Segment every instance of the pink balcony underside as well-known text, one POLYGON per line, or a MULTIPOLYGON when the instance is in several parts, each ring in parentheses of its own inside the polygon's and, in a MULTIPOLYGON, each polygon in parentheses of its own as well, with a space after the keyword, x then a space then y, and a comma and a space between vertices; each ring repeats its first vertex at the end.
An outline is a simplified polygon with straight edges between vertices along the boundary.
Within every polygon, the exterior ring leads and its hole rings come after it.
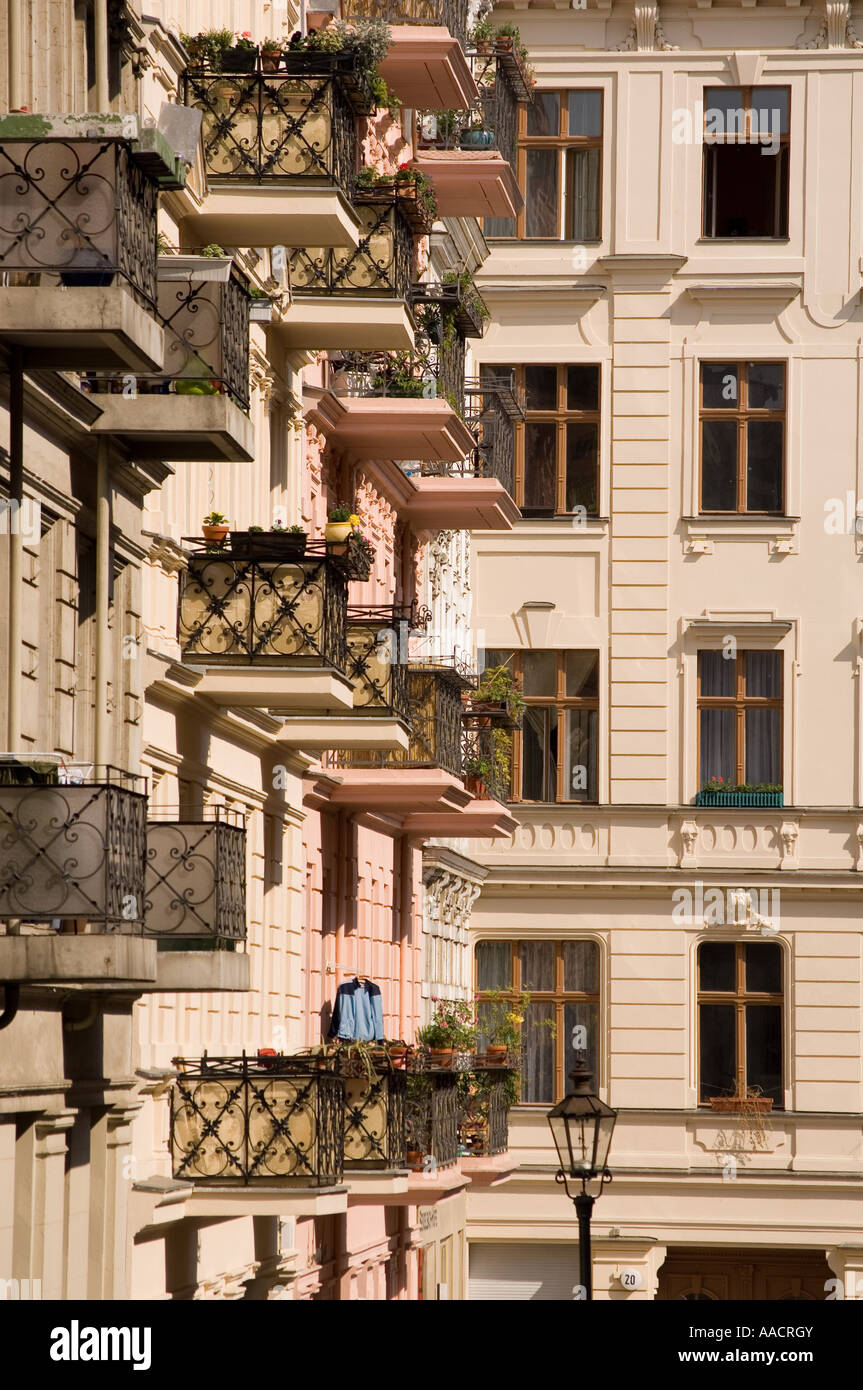
POLYGON ((503 485, 495 478, 436 477, 412 478, 415 491, 402 513, 415 530, 465 529, 474 531, 487 530, 510 530, 520 515, 519 509, 503 485))
POLYGON ((428 400, 396 397, 337 397, 330 401, 331 424, 328 435, 330 444, 340 451, 369 458, 454 462, 462 459, 474 450, 474 440, 463 421, 445 400, 437 399, 428 400))
POLYGON ((437 201, 438 212, 443 215, 514 218, 523 206, 523 199, 511 166, 497 150, 474 151, 468 150, 421 150, 412 164, 432 180, 437 201))
POLYGON ((380 65, 380 74, 405 105, 419 110, 468 109, 477 94, 477 88, 461 46, 445 27, 405 25, 395 25, 390 28, 390 44, 386 58, 380 65))

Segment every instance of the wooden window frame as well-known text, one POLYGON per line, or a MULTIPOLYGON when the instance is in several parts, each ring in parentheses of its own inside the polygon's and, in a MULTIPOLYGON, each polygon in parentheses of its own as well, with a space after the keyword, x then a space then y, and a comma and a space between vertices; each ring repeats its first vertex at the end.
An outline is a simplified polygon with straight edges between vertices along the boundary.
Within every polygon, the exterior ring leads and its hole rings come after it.
POLYGON ((726 696, 706 696, 702 694, 701 656, 703 652, 716 652, 716 648, 699 648, 697 655, 697 713, 698 787, 703 785, 703 776, 701 766, 701 709, 732 709, 735 713, 735 780, 739 783, 745 783, 745 718, 747 710, 758 708, 778 708, 780 712, 779 729, 779 744, 780 766, 783 762, 784 744, 784 663, 782 650, 754 648, 738 649, 735 660, 735 694, 726 696), (745 693, 746 659, 749 653, 761 654, 766 649, 779 656, 780 692, 779 697, 752 696, 745 693))
POLYGON ((782 359, 765 359, 743 360, 718 358, 700 360, 698 386, 698 445, 699 459, 698 482, 698 514, 702 516, 735 516, 739 515, 777 517, 785 515, 787 506, 788 380, 787 362, 782 359), (782 487, 781 506, 777 512, 750 511, 746 506, 747 440, 747 427, 750 420, 777 420, 782 422, 782 487), (737 420, 737 505, 733 511, 706 510, 703 504, 703 432, 702 425, 705 420, 737 420), (748 368, 754 366, 781 366, 783 373, 783 399, 785 403, 781 410, 749 407, 749 383, 748 368), (736 407, 704 407, 704 367, 728 364, 737 371, 738 399, 736 407))
MULTIPOLYGON (((557 713, 558 747, 563 747, 565 714, 570 709, 596 710, 598 716, 600 705, 599 693, 596 697, 566 695, 566 655, 573 651, 589 651, 595 655, 597 666, 597 690, 599 691, 599 650, 592 648, 571 648, 559 649, 546 648, 537 650, 554 652, 556 659, 555 694, 543 696, 524 696, 523 691, 524 657, 532 655, 533 651, 499 649, 508 653, 507 659, 526 705, 544 707, 554 704, 557 713)), ((516 729, 513 735, 511 785, 510 790, 512 802, 527 805, 565 804, 570 805, 598 805, 599 759, 599 720, 597 716, 597 801, 577 800, 563 797, 563 761, 558 757, 555 803, 530 801, 522 797, 522 730, 516 729)))
MULTIPOLYGON (((707 134, 704 127, 707 110, 714 109, 708 104, 707 92, 727 92, 729 88, 705 85, 702 94, 702 202, 701 238, 713 241, 739 240, 776 241, 787 241, 789 237, 790 197, 790 137, 792 106, 792 87, 785 83, 768 81, 763 83, 732 88, 741 92, 741 109, 744 113, 744 129, 741 134, 727 135, 707 134), (708 200, 708 178, 709 162, 706 151, 712 146, 733 145, 755 143, 752 139, 752 107, 753 93, 766 89, 783 89, 787 95, 787 131, 778 135, 780 148, 788 151, 786 158, 786 180, 785 233, 775 232, 771 235, 737 238, 721 237, 706 228, 708 200)), ((776 178, 780 179, 783 160, 780 152, 776 160, 776 178)), ((716 214, 716 200, 714 192, 713 203, 714 227, 716 214)), ((779 210, 778 194, 776 204, 779 210)))
MULTIPOLYGON (((591 519, 600 515, 600 472, 602 416, 602 363, 527 363, 513 367, 516 390, 525 398, 527 368, 540 367, 557 368, 557 404, 555 410, 525 409, 525 418, 515 421, 514 442, 515 457, 514 462, 515 500, 521 510, 524 506, 526 449, 526 425, 551 423, 556 425, 556 476, 555 509, 548 518, 574 515, 566 509, 566 451, 567 425, 571 423, 595 424, 597 433, 595 478, 596 510, 587 514, 591 519), (597 406, 595 410, 572 410, 567 407, 567 373, 570 367, 593 366, 598 371, 597 406)), ((529 520, 545 518, 530 516, 529 520)))
MULTIPOLYGON (((701 1055, 702 1045, 701 1006, 712 1004, 733 1004, 735 1008, 735 1053, 736 1099, 744 1100, 747 1096, 746 1067, 746 1008, 750 1005, 778 1005, 780 1010, 780 1034, 783 1044, 783 1053, 780 1087, 784 1094, 785 1076, 784 1044, 785 1040, 785 992, 783 987, 778 993, 762 991, 747 991, 745 973, 745 948, 750 945, 773 944, 780 953, 780 968, 784 965, 781 946, 776 943, 754 943, 747 941, 728 942, 735 946, 735 989, 730 991, 701 990, 701 947, 706 943, 701 941, 696 952, 698 1026, 697 1033, 697 1085, 699 1106, 709 1106, 711 1100, 702 1098, 701 1055)), ((784 1108, 784 1102, 777 1105, 777 1109, 784 1108)))
POLYGON ((527 134, 528 103, 519 103, 517 134, 517 163, 516 174, 519 187, 524 197, 526 187, 527 153, 528 149, 554 149, 558 151, 558 174, 557 211, 558 235, 554 237, 526 237, 526 206, 517 214, 515 236, 502 238, 506 240, 559 241, 575 244, 597 245, 602 241, 603 209, 603 157, 605 114, 604 89, 598 86, 580 87, 539 89, 539 94, 557 95, 560 99, 558 131, 554 136, 532 136, 527 134), (599 149, 598 233, 596 237, 582 239, 566 236, 565 218, 566 212, 564 196, 566 153, 569 149, 599 149), (576 91, 595 92, 600 95, 601 111, 600 120, 601 130, 599 136, 578 136, 569 134, 569 94, 576 91))
MULTIPOLYGON (((555 1103, 564 1096, 569 1088, 567 1078, 573 1064, 567 1061, 567 1040, 564 1035, 564 1006, 573 1003, 595 1004, 597 1012, 597 1031, 596 1044, 597 1066, 601 1067, 601 1023, 602 963, 599 943, 587 936, 553 939, 555 958, 555 986, 552 991, 530 988, 530 1004, 554 1004, 555 1035, 554 1040, 554 1091, 555 1103), (563 946, 574 941, 591 943, 597 952, 596 992, 564 990, 564 961, 563 946)), ((506 944, 510 945, 511 988, 499 991, 500 995, 515 1002, 523 992, 521 977, 520 946, 531 943, 529 938, 506 938, 506 944)), ((489 991, 479 990, 477 983, 477 951, 474 955, 474 992, 477 1002, 481 1003, 488 998, 489 991)), ((533 1109, 547 1106, 550 1102, 529 1102, 518 1102, 533 1109)))

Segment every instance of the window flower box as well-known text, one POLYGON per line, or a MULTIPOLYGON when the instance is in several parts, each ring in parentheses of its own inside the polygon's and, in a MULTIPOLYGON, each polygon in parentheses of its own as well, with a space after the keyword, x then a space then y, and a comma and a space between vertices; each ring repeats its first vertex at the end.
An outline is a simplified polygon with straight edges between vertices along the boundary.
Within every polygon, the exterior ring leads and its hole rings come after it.
POLYGON ((695 806, 703 807, 783 807, 783 791, 700 791, 695 797, 695 806))
POLYGON ((763 1114, 769 1113, 772 1109, 773 1101, 772 1097, 758 1096, 736 1097, 721 1096, 710 1098, 710 1106, 713 1111, 720 1113, 744 1115, 763 1114))

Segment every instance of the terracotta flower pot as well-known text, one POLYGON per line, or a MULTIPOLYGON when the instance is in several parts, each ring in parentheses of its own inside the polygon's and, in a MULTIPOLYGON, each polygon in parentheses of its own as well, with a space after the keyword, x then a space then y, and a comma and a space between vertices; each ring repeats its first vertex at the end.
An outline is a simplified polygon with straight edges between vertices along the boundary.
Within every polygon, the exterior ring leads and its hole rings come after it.
POLYGON ((261 61, 262 71, 271 73, 277 71, 282 57, 281 51, 269 51, 263 50, 261 54, 261 61))
POLYGON ((466 788, 471 794, 480 799, 487 798, 487 788, 482 778, 477 774, 468 774, 465 779, 465 784, 466 788))
POLYGON ((429 1048, 430 1057, 433 1065, 442 1066, 451 1066, 453 1057, 453 1048, 429 1048))
POLYGON ((327 522, 325 526, 325 540, 329 543, 344 543, 351 532, 353 528, 349 521, 343 522, 327 522))
POLYGON ((486 1050, 487 1061, 495 1065, 503 1065, 506 1059, 508 1049, 507 1045, 489 1044, 486 1050))
POLYGON ((406 1152, 406 1161, 408 1166, 415 1169, 421 1168, 424 1156, 423 1151, 409 1148, 406 1152))
POLYGON ((230 528, 228 524, 213 525, 209 524, 202 524, 202 533, 205 540, 219 544, 223 544, 229 532, 230 528))

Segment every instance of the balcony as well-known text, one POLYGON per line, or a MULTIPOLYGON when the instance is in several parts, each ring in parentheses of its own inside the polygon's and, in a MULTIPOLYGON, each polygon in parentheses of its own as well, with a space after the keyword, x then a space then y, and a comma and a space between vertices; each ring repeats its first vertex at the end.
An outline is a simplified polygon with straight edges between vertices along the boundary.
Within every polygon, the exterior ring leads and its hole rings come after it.
POLYGON ((524 405, 514 385, 513 374, 497 371, 492 367, 483 367, 479 378, 467 378, 465 382, 466 420, 475 439, 478 470, 481 476, 497 479, 510 497, 514 497, 515 423, 524 417, 524 405))
POLYGON ((459 1122, 461 1114, 458 1073, 454 1071, 429 1069, 408 1074, 406 1127, 409 1162, 411 1167, 434 1174, 439 1169, 450 1167, 457 1162, 459 1155, 459 1122))
POLYGON ((380 74, 402 102, 417 109, 466 109, 475 99, 478 91, 461 43, 448 28, 438 24, 417 25, 393 22, 390 29, 391 39, 386 58, 380 65, 380 74))
POLYGON ((293 251, 290 257, 292 304, 282 323, 272 330, 280 342, 289 348, 316 349, 400 349, 414 346, 414 325, 410 307, 414 233, 394 188, 385 193, 375 190, 356 193, 356 211, 360 221, 359 246, 330 247, 310 245, 293 251))
POLYGON ((344 1081, 345 1092, 344 1125, 344 1168, 346 1174, 389 1171, 406 1167, 406 1074, 387 1061, 375 1060, 370 1072, 365 1069, 362 1059, 337 1056, 333 1064, 344 1081))
POLYGON ((195 690, 219 704, 262 707, 276 711, 353 710, 354 688, 346 673, 347 661, 346 628, 347 582, 343 567, 321 549, 313 554, 310 542, 304 555, 290 557, 274 553, 271 558, 238 542, 206 549, 206 543, 196 542, 186 571, 180 575, 179 636, 183 661, 201 675, 195 690))
POLYGON ((445 28, 464 49, 467 43, 467 28, 468 6, 461 0, 341 0, 341 15, 343 19, 364 18, 383 19, 389 26, 432 26, 445 28))
POLYGON ((249 301, 248 282, 229 257, 160 256, 158 260, 157 315, 165 334, 164 374, 135 376, 133 395, 129 395, 127 379, 91 375, 81 384, 93 394, 103 413, 90 429, 95 434, 109 434, 120 441, 136 459, 246 462, 254 457, 254 430, 249 418, 249 301))
POLYGON ((170 813, 148 820, 145 889, 145 935, 154 937, 169 951, 207 947, 231 950, 246 939, 246 832, 243 817, 218 806, 198 819, 170 818, 170 813))
POLYGON ((135 160, 131 140, 121 138, 122 119, 38 117, 39 128, 55 126, 83 132, 32 139, 33 116, 14 115, 0 119, 0 337, 5 344, 22 349, 26 368, 147 371, 162 367, 163 333, 155 317, 157 184, 135 160))
POLYGON ((518 1056, 510 1054, 504 1060, 506 1066, 492 1065, 482 1056, 475 1057, 468 1085, 463 1085, 459 1123, 459 1143, 462 1154, 461 1167, 473 1186, 483 1187, 500 1186, 518 1168, 518 1159, 509 1149, 509 1112, 518 1095, 515 1073, 519 1066, 518 1056))
POLYGON ((330 1188, 341 1182, 345 1131, 345 1081, 333 1071, 302 1057, 246 1057, 203 1058, 198 1062, 174 1062, 183 1069, 172 1090, 170 1136, 174 1178, 220 1187, 259 1184, 269 1187, 308 1189, 330 1188))
POLYGON ((341 246, 358 244, 357 222, 349 201, 354 174, 357 144, 355 120, 357 90, 352 61, 344 54, 312 54, 285 55, 286 70, 273 74, 260 71, 233 74, 190 68, 184 73, 181 96, 186 106, 203 111, 202 135, 208 192, 200 210, 184 220, 184 238, 199 246, 211 242, 232 245, 341 246))

